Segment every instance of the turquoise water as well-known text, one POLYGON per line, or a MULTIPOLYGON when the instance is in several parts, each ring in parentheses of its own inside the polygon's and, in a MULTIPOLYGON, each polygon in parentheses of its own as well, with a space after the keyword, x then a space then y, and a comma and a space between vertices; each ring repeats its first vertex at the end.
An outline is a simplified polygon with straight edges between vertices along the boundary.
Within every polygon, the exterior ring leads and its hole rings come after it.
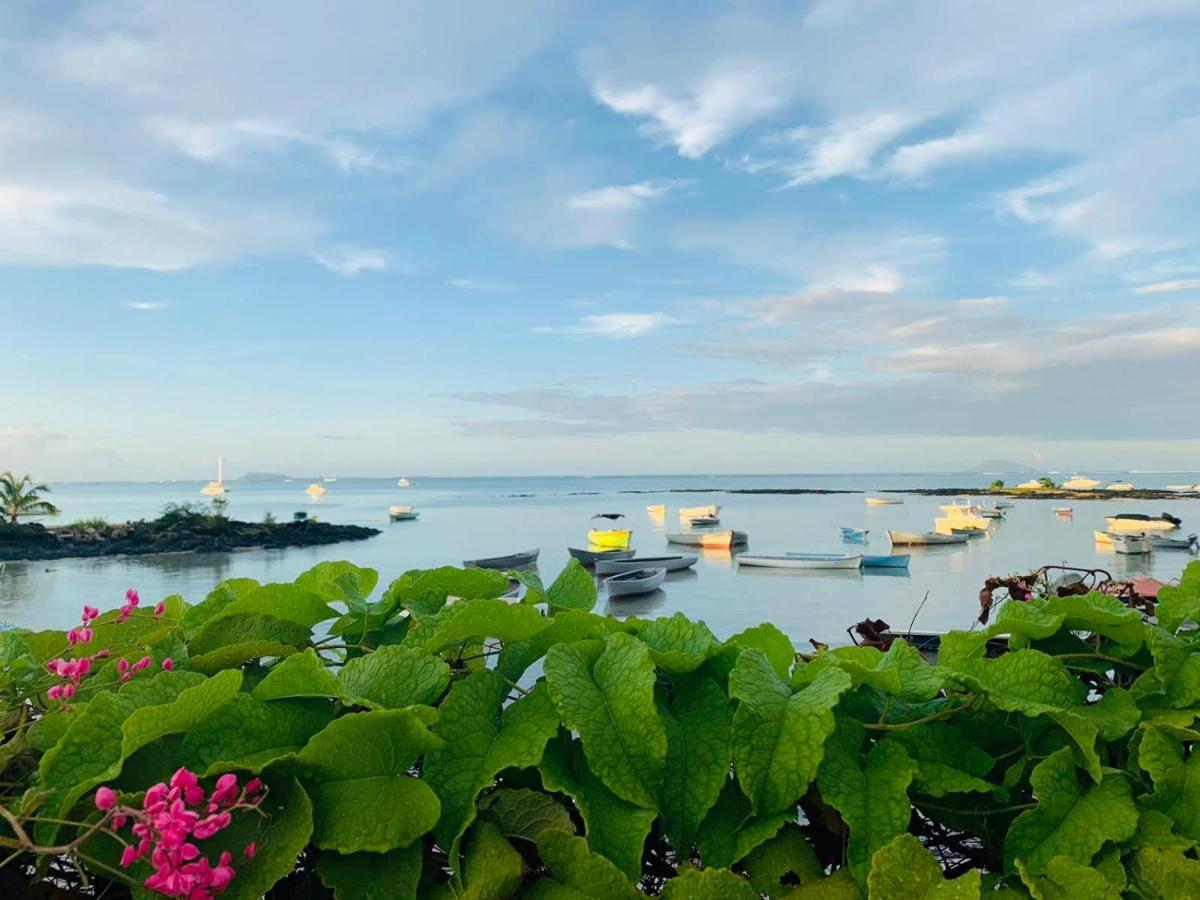
MULTIPOLYGON (((568 560, 567 546, 585 546, 590 515, 600 512, 624 512, 636 547, 644 554, 670 553, 663 532, 679 529, 675 508, 715 503, 722 505, 722 525, 749 532, 752 552, 890 552, 885 530, 928 531, 946 498, 907 496, 900 506, 867 507, 862 493, 817 495, 745 495, 716 493, 715 488, 803 487, 872 492, 915 487, 987 485, 992 476, 882 475, 680 476, 435 479, 414 478, 413 488, 397 488, 394 479, 340 479, 315 501, 304 494, 307 482, 259 484, 230 483, 228 515, 257 521, 268 511, 282 521, 301 509, 326 521, 374 525, 384 532, 371 540, 314 548, 216 554, 8 563, 0 574, 0 620, 27 627, 66 627, 74 621, 83 602, 107 608, 119 604, 126 587, 136 587, 147 602, 176 592, 194 603, 222 578, 249 577, 264 581, 289 580, 318 561, 342 558, 379 569, 383 584, 410 568, 459 563, 466 559, 541 547, 540 572, 549 581, 568 560), (836 528, 843 524, 871 529, 867 546, 843 544, 836 528), (421 513, 419 521, 388 524, 387 507, 412 503, 421 513), (665 524, 652 521, 644 508, 660 502, 669 506, 665 524), (670 488, 697 489, 699 493, 667 493, 670 488)), ((1179 577, 1191 554, 1161 550, 1146 558, 1120 557, 1094 543, 1091 533, 1113 512, 1171 512, 1184 518, 1183 533, 1200 530, 1200 501, 1127 501, 1073 501, 1074 517, 1061 519, 1049 511, 1065 501, 1020 500, 989 537, 950 547, 914 549, 909 573, 738 569, 727 552, 706 551, 693 571, 671 574, 662 590, 644 598, 609 602, 602 592, 598 610, 650 617, 682 610, 724 637, 760 621, 772 620, 803 646, 810 637, 833 644, 847 642, 846 627, 868 616, 896 625, 938 630, 969 626, 978 610, 978 591, 988 575, 1028 571, 1047 563, 1105 567, 1116 576, 1146 572, 1164 581, 1179 577)), ((166 502, 200 502, 200 482, 155 484, 107 483, 53 485, 52 499, 63 510, 59 522, 99 515, 113 521, 155 516, 166 502)), ((1200 473, 1138 474, 1089 472, 1095 478, 1130 478, 1141 488, 1200 481, 1200 473)))

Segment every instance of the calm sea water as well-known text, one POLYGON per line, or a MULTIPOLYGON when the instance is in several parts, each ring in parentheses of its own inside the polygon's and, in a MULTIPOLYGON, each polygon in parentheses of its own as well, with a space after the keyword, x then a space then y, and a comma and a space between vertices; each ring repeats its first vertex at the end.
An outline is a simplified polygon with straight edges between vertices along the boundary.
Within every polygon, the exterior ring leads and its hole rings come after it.
MULTIPOLYGON (((415 479, 414 487, 401 489, 390 479, 339 479, 319 500, 306 497, 305 482, 230 485, 228 514, 253 521, 270 512, 282 521, 301 509, 326 521, 374 525, 384 532, 371 540, 315 548, 6 564, 0 575, 0 620, 26 627, 68 627, 84 601, 105 608, 118 605, 127 587, 137 587, 146 601, 177 593, 196 603, 221 579, 247 576, 264 582, 289 580, 321 560, 346 559, 379 569, 383 585, 409 568, 459 563, 463 560, 541 547, 540 572, 547 582, 567 563, 567 546, 585 546, 590 515, 601 512, 624 512, 639 553, 688 552, 665 544, 664 530, 679 530, 676 507, 721 503, 723 526, 748 531, 754 553, 859 550, 840 541, 838 525, 870 528, 867 552, 889 553, 886 529, 925 531, 948 498, 906 496, 903 506, 867 507, 862 493, 819 495, 733 495, 714 492, 716 488, 801 487, 862 491, 941 486, 972 487, 988 484, 990 476, 911 475, 673 476, 546 478, 415 479), (388 524, 387 507, 412 503, 421 513, 419 521, 388 524), (666 524, 653 522, 644 509, 655 502, 668 504, 666 524), (667 493, 670 488, 700 489, 700 493, 667 493)), ((662 590, 640 599, 609 602, 602 592, 598 609, 620 615, 656 616, 680 611, 706 622, 722 638, 761 621, 775 621, 800 646, 810 637, 834 644, 847 642, 846 627, 868 616, 897 625, 939 630, 969 626, 976 613, 978 590, 988 575, 1026 572, 1047 563, 1105 567, 1116 576, 1146 572, 1164 581, 1179 577, 1191 554, 1161 550, 1148 557, 1120 557, 1094 543, 1092 533, 1113 512, 1172 512, 1184 519, 1182 533, 1200 529, 1200 501, 1073 501, 1074 518, 1057 518, 1049 510, 1064 501, 1021 500, 986 538, 947 548, 913 548, 909 573, 739 569, 727 552, 706 551, 694 570, 672 574, 662 590)), ((200 482, 157 484, 111 483, 53 485, 53 500, 62 510, 61 522, 99 515, 113 521, 154 516, 168 502, 200 501, 200 482)), ((1140 488, 1200 481, 1200 473, 1131 476, 1140 488)), ((1092 472, 1097 478, 1130 476, 1092 472)))

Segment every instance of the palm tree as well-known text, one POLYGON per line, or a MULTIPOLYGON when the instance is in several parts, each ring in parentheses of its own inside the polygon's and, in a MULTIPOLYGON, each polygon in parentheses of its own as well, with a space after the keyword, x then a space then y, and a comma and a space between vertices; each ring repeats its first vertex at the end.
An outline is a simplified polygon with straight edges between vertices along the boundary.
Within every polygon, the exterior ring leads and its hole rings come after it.
POLYGON ((20 516, 49 515, 56 515, 60 512, 54 505, 43 499, 42 495, 50 492, 50 488, 45 484, 34 485, 29 475, 25 475, 18 479, 12 472, 6 471, 0 474, 0 513, 8 517, 12 524, 17 524, 20 516))

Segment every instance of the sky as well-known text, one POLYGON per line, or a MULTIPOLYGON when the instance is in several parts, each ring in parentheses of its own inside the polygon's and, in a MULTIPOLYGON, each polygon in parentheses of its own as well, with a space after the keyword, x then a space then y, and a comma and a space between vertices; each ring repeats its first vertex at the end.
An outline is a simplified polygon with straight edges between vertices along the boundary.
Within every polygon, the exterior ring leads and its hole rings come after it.
POLYGON ((806 3, 322 2, 5 2, 0 10, 0 465, 50 480, 208 478, 220 453, 230 477, 250 470, 333 475, 495 475, 723 472, 953 471, 993 457, 1053 470, 1200 469, 1200 0, 1011 0, 820 0, 806 3))

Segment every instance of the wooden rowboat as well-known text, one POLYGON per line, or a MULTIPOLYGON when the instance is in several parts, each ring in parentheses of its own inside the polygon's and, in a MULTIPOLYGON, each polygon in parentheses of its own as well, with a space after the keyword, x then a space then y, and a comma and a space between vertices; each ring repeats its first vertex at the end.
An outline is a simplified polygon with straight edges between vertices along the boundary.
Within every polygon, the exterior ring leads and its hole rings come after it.
POLYGON ((631 571, 638 568, 661 568, 667 571, 677 571, 689 568, 697 563, 697 557, 693 555, 666 555, 638 558, 622 558, 608 557, 600 559, 595 563, 597 575, 608 575, 631 571))
POLYGON ((1152 533, 1149 536, 1151 544, 1154 548, 1169 549, 1196 550, 1198 543, 1198 537, 1195 533, 1181 537, 1173 537, 1162 534, 1152 533))
POLYGON ((733 546, 748 543, 748 536, 746 532, 730 530, 715 532, 693 532, 669 534, 666 535, 668 542, 678 544, 708 548, 722 548, 727 549, 733 546))
POLYGON ((391 522, 406 521, 418 519, 419 513, 413 510, 413 506, 391 506, 389 509, 389 517, 391 522))
POLYGON ((464 561, 463 565, 467 568, 480 568, 504 570, 524 567, 536 563, 540 549, 530 550, 498 557, 484 558, 464 561))
POLYGON ((859 569, 863 557, 859 554, 791 553, 783 556, 770 555, 739 554, 735 558, 739 566, 749 566, 796 569, 859 569))
POLYGON ((642 568, 611 576, 604 581, 610 598, 625 597, 649 593, 659 588, 665 580, 666 568, 642 568))
POLYGON ((628 560, 634 557, 636 550, 603 549, 585 549, 568 547, 568 551, 570 556, 585 566, 592 566, 601 560, 628 560))
POLYGON ((889 530, 887 533, 892 544, 900 546, 915 546, 953 544, 965 543, 968 539, 966 535, 960 534, 943 534, 932 532, 921 534, 889 530))
POLYGON ((843 540, 857 542, 865 542, 869 530, 860 528, 847 526, 840 526, 839 530, 843 540))

